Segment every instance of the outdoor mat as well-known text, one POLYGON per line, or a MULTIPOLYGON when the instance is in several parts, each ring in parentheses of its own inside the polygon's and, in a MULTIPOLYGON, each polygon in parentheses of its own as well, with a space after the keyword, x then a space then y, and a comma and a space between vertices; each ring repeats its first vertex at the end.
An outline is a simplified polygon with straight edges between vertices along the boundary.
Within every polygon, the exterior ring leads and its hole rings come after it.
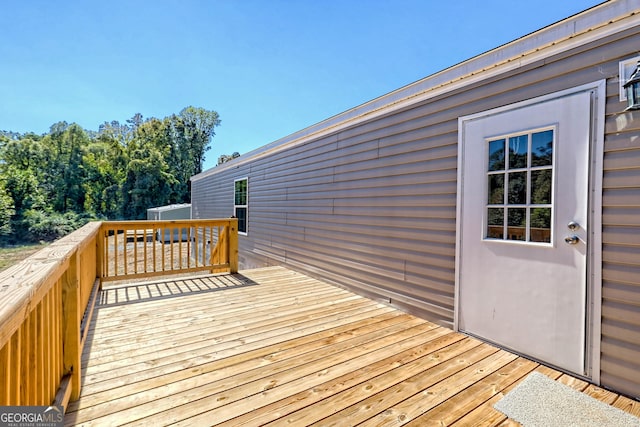
POLYGON ((495 404, 494 408, 526 427, 543 427, 566 426, 581 427, 594 426, 598 427, 607 426, 624 427, 629 426, 640 427, 640 419, 628 413, 597 400, 570 387, 555 381, 545 375, 533 371, 518 385, 495 404))

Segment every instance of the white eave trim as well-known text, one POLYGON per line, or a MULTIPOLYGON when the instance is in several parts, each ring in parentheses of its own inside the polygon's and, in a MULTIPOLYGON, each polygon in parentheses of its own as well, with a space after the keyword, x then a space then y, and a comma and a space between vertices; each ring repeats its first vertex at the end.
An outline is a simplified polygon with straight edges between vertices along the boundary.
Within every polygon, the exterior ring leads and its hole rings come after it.
POLYGON ((403 108, 507 72, 640 25, 640 9, 636 8, 637 0, 611 0, 523 37, 382 96, 254 150, 226 163, 214 167, 191 178, 195 181, 230 168, 234 168, 251 161, 331 133, 337 132, 363 120, 369 120, 403 108))

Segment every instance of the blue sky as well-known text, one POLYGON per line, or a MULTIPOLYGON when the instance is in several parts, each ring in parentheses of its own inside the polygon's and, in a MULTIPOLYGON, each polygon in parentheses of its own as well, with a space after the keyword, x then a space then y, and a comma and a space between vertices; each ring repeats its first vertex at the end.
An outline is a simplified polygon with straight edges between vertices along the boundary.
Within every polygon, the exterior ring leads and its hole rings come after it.
POLYGON ((148 0, 71 1, 67 0, 4 0, 0 12, 0 130, 45 133, 53 123, 65 120, 95 131, 103 121, 117 120, 123 123, 139 111, 143 116, 163 118, 191 105, 217 111, 222 121, 205 160, 205 169, 216 164, 219 154, 245 153, 294 132, 600 3, 596 0, 538 0, 528 1, 500 0, 469 0, 447 1, 425 0, 148 0))

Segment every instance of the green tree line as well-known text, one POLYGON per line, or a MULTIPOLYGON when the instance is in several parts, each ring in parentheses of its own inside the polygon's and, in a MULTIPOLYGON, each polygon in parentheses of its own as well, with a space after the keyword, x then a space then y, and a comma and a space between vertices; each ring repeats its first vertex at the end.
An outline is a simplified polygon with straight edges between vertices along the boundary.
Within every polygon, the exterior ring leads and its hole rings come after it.
POLYGON ((93 219, 145 219, 147 208, 176 203, 188 203, 190 199, 189 177, 201 172, 205 155, 220 120, 217 112, 189 106, 168 117, 143 119, 142 114, 137 114, 123 124, 116 121, 104 122, 97 131, 89 131, 74 123, 60 122, 53 124, 47 134, 0 132, 0 244, 57 239, 93 219))

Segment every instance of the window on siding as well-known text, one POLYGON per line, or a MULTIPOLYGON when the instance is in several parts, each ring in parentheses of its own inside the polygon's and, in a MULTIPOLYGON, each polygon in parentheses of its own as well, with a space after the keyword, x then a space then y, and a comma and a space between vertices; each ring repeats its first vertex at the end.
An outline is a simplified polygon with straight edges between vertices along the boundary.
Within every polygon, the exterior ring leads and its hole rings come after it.
POLYGON ((248 178, 239 179, 234 181, 234 215, 238 220, 238 232, 241 233, 246 234, 248 229, 248 178))

